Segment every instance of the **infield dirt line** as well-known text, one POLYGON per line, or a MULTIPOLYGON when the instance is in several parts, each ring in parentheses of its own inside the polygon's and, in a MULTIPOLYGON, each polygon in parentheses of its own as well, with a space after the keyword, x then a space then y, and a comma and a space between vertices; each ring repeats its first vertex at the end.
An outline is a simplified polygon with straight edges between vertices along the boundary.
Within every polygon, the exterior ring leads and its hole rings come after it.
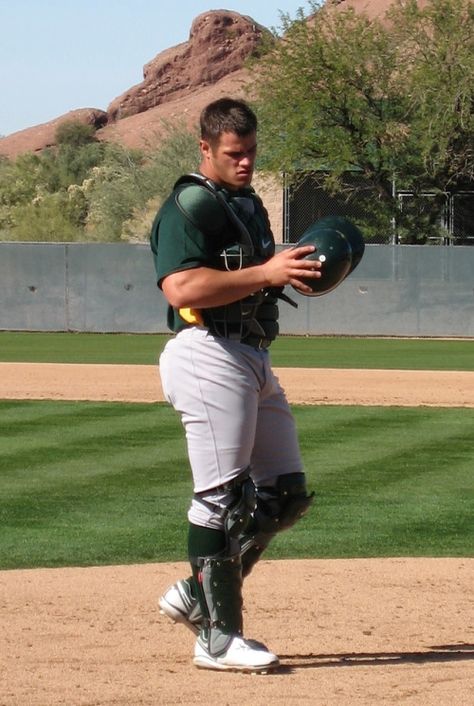
MULTIPOLYGON (((404 406, 474 407, 474 371, 436 371, 343 369, 325 368, 274 368, 291 404, 326 404, 404 406)), ((164 400, 157 365, 137 365, 30 363, 16 363, 0 363, 0 399, 40 399, 106 401, 157 402, 164 400)))

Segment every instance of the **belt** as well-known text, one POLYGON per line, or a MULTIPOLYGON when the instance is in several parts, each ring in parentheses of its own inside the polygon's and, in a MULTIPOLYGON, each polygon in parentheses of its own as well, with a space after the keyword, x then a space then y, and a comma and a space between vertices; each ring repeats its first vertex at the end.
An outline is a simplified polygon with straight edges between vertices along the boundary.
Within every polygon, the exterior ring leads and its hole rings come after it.
MULTIPOLYGON (((228 330, 227 335, 223 335, 223 333, 215 330, 211 327, 208 327, 209 332, 218 338, 225 338, 245 344, 257 350, 265 350, 269 348, 274 339, 266 337, 260 336, 257 334, 250 333, 244 336, 241 335, 240 327, 239 325, 239 330, 234 331, 228 330)), ((228 329, 230 329, 229 325, 228 329)))

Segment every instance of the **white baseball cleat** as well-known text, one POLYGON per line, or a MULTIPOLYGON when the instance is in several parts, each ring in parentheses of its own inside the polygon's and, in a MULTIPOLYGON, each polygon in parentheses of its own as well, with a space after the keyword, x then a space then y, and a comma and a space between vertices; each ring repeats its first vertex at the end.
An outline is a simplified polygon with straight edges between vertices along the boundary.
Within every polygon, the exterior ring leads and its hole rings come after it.
POLYGON ((188 580, 184 579, 172 585, 159 599, 160 612, 168 617, 176 623, 181 623, 191 630, 194 634, 198 635, 201 629, 202 613, 197 599, 193 597, 188 580))
POLYGON ((198 639, 195 646, 194 659, 194 664, 199 668, 219 670, 250 672, 265 672, 274 670, 279 664, 279 660, 277 656, 269 651, 264 645, 253 640, 247 640, 236 634, 232 639, 225 652, 215 656, 211 655, 202 641, 198 639))

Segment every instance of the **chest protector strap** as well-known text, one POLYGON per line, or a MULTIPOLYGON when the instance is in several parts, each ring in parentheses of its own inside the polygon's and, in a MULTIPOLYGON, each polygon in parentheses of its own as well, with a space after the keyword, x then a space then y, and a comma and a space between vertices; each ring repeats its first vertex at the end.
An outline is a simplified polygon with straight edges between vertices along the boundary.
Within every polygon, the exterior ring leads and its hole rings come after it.
POLYGON ((177 192, 176 203, 185 216, 200 230, 204 232, 219 232, 230 222, 246 257, 251 258, 255 255, 255 249, 251 236, 243 222, 239 218, 229 204, 223 192, 209 179, 200 174, 193 173, 181 176, 174 185, 174 189, 185 183, 188 187, 177 192))

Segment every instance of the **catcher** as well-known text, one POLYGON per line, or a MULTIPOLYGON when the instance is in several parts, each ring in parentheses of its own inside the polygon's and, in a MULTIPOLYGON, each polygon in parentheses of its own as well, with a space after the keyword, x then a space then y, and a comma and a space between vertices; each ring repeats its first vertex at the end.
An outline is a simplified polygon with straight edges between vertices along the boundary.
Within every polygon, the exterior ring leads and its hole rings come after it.
POLYGON ((308 509, 313 499, 307 491, 295 425, 286 396, 272 370, 268 348, 278 333, 278 298, 286 299, 282 288, 289 284, 304 294, 312 294, 311 282, 321 278, 321 262, 304 258, 316 250, 313 244, 283 250, 277 254, 266 210, 251 185, 257 149, 257 118, 245 102, 224 97, 209 104, 201 113, 200 173, 182 176, 154 219, 151 238, 158 283, 168 302, 168 327, 177 334, 168 342, 159 360, 164 395, 182 417, 193 480, 194 492, 189 509, 188 553, 192 574, 171 586, 159 600, 161 611, 173 620, 182 623, 197 634, 193 661, 197 667, 220 670, 266 671, 277 667, 279 659, 260 642, 243 638, 242 583, 276 533, 292 526, 308 509))

